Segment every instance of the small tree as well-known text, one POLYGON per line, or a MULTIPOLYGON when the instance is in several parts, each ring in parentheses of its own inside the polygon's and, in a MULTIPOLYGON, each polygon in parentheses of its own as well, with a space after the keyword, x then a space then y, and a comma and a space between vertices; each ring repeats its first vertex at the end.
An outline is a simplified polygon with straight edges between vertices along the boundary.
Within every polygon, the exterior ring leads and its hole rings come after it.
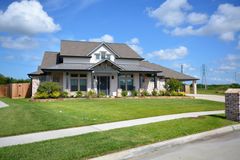
POLYGON ((182 89, 182 82, 178 81, 180 80, 174 79, 170 79, 166 81, 165 88, 166 90, 171 92, 176 91, 177 92, 182 89))

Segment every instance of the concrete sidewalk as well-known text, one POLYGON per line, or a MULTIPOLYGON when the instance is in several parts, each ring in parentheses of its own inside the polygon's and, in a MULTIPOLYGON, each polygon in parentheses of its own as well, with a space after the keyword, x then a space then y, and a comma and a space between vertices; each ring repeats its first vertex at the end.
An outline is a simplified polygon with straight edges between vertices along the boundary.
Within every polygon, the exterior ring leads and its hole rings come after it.
POLYGON ((225 97, 220 95, 215 95, 201 94, 187 94, 187 96, 195 97, 197 99, 201 99, 213 101, 221 102, 225 102, 225 97))
POLYGON ((72 128, 56 130, 33 133, 14 136, 4 137, 0 138, 0 147, 10 146, 13 145, 24 144, 42 141, 46 140, 55 139, 80 135, 86 134, 87 133, 104 131, 113 129, 122 128, 133 126, 158 122, 169 120, 184 118, 203 116, 206 115, 222 114, 224 113, 223 109, 218 111, 212 111, 196 112, 177 114, 159 116, 153 117, 145 118, 130 120, 100 124, 88 126, 72 128))
POLYGON ((9 106, 7 104, 1 101, 0 102, 0 108, 3 108, 9 106))

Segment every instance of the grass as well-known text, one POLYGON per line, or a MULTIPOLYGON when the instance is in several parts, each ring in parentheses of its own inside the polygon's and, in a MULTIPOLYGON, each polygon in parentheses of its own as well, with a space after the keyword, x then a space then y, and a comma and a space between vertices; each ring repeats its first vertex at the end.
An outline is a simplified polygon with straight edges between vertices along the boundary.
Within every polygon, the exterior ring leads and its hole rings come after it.
POLYGON ((106 100, 94 99, 89 100, 87 99, 52 102, 31 102, 26 99, 13 100, 8 98, 2 98, 1 100, 10 105, 10 107, 2 108, 0 110, 0 137, 40 131, 80 126, 110 122, 124 120, 155 116, 188 112, 202 111, 219 110, 224 109, 224 103, 201 100, 187 99, 104 99, 106 100))
POLYGON ((237 123, 230 121, 226 120, 223 116, 203 116, 205 117, 182 119, 174 120, 155 123, 113 130, 101 132, 97 132, 84 135, 41 142, 29 144, 14 146, 10 147, 0 148, 0 159, 3 160, 11 159, 12 160, 22 160, 20 159, 29 160, 53 160, 76 159, 84 159, 99 156, 105 154, 127 149, 156 142, 162 141, 174 138, 179 137, 210 130, 221 127, 237 123))
POLYGON ((200 84, 198 84, 198 91, 196 91, 200 94, 207 94, 220 95, 224 95, 226 90, 229 88, 240 88, 240 84, 219 84, 215 85, 217 84, 208 85, 206 90, 204 89, 204 85, 200 84))

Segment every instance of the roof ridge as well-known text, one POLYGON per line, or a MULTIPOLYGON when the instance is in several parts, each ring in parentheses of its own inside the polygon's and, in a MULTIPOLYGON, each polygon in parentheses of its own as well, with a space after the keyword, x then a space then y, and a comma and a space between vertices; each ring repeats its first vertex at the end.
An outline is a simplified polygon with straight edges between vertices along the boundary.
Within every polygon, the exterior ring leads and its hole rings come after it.
POLYGON ((73 42, 77 42, 90 43, 104 43, 102 42, 109 44, 117 44, 128 45, 126 43, 120 42, 113 42, 99 41, 93 41, 79 40, 69 40, 63 39, 60 41, 66 41, 73 42))

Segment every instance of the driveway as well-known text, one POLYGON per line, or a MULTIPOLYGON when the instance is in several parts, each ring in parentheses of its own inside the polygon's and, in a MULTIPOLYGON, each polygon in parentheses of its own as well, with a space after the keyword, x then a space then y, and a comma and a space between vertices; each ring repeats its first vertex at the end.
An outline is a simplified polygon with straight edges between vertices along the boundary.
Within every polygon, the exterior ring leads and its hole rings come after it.
POLYGON ((239 160, 240 152, 239 154, 240 142, 240 131, 236 131, 231 133, 214 138, 206 140, 197 141, 195 142, 168 148, 156 150, 154 151, 138 157, 131 158, 131 160, 209 160, 207 159, 216 160, 239 160))
POLYGON ((197 99, 201 99, 214 101, 221 102, 225 102, 225 96, 218 95, 214 95, 202 94, 187 94, 187 96, 192 96, 196 98, 197 99))
POLYGON ((5 103, 1 101, 0 102, 0 108, 6 107, 9 106, 5 103))

